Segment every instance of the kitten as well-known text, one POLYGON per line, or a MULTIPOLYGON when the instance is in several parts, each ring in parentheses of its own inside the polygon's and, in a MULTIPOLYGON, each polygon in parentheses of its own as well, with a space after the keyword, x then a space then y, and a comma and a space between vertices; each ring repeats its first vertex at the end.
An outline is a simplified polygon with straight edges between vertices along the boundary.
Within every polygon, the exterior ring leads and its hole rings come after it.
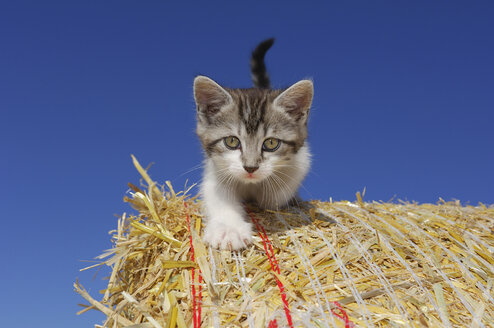
POLYGON ((206 220, 204 240, 214 248, 237 250, 250 244, 252 237, 252 225, 245 212, 243 203, 254 200, 262 208, 277 209, 285 206, 295 197, 299 186, 309 170, 310 164, 310 152, 306 141, 307 135, 307 119, 313 96, 313 85, 311 80, 302 80, 283 90, 272 90, 264 63, 264 56, 275 40, 271 38, 259 44, 252 54, 251 69, 255 88, 243 89, 224 88, 208 77, 198 75, 194 81, 194 95, 197 107, 197 132, 206 155, 204 175, 201 190, 206 220))

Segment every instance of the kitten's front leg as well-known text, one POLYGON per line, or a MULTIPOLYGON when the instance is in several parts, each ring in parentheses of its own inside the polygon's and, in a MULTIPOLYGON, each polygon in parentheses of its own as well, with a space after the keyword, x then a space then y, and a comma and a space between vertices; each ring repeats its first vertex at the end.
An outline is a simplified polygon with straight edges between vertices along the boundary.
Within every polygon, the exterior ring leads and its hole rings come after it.
POLYGON ((252 224, 245 220, 245 212, 241 202, 233 195, 228 193, 222 186, 218 186, 214 181, 205 181, 202 187, 203 200, 206 217, 206 225, 203 239, 207 243, 216 248, 233 250, 237 250, 243 248, 251 243, 252 237, 252 224))

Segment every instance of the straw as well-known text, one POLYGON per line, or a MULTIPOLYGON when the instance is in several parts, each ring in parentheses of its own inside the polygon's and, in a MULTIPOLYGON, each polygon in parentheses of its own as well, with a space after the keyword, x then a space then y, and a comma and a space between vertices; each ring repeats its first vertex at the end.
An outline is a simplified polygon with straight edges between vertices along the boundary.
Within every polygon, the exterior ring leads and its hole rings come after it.
POLYGON ((107 286, 98 297, 90 295, 77 281, 73 288, 86 301, 79 314, 94 310, 104 313, 106 319, 97 327, 193 327, 266 327, 320 327, 494 327, 494 207, 490 205, 463 205, 458 201, 434 204, 365 202, 359 192, 355 201, 313 201, 277 211, 264 211, 251 206, 247 210, 255 222, 252 245, 238 252, 222 251, 210 248, 201 239, 203 220, 200 201, 191 195, 189 187, 177 192, 168 181, 161 185, 154 181, 134 156, 132 161, 143 178, 139 186, 129 184, 130 190, 124 199, 133 208, 118 219, 115 230, 111 231, 112 248, 96 258, 101 262, 81 270, 105 266, 109 268, 107 286))

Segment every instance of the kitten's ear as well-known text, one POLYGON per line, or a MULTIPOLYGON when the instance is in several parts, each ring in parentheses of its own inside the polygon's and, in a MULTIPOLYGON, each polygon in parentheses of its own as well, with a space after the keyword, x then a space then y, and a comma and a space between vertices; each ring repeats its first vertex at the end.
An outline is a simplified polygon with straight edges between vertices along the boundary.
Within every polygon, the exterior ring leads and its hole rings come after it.
POLYGON ((218 84, 210 78, 203 76, 197 76, 194 80, 194 96, 198 111, 202 112, 209 116, 215 114, 224 106, 232 102, 232 98, 230 94, 218 84))
POLYGON ((274 101, 274 105, 281 108, 292 117, 297 121, 301 120, 304 122, 306 121, 308 114, 312 102, 313 94, 313 85, 312 81, 308 80, 302 80, 294 84, 279 95, 274 101))

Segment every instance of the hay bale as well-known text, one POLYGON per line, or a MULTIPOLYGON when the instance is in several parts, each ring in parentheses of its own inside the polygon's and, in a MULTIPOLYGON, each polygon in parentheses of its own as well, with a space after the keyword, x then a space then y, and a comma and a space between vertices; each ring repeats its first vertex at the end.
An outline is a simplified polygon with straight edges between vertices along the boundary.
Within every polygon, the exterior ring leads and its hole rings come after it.
POLYGON ((77 281, 73 287, 90 303, 83 311, 98 309, 107 315, 104 327, 221 327, 382 327, 472 327, 493 326, 494 318, 493 284, 494 280, 494 208, 490 206, 461 206, 459 202, 441 202, 436 205, 428 204, 363 202, 358 193, 356 202, 328 202, 314 201, 284 211, 270 212, 248 209, 255 226, 254 244, 240 252, 218 251, 207 247, 200 239, 202 223, 199 201, 188 196, 186 192, 175 192, 167 181, 166 187, 158 187, 134 158, 134 162, 145 182, 144 189, 131 185, 131 197, 124 198, 138 213, 119 218, 117 229, 112 232, 113 248, 101 255, 102 263, 113 268, 102 300, 94 300, 77 281))

